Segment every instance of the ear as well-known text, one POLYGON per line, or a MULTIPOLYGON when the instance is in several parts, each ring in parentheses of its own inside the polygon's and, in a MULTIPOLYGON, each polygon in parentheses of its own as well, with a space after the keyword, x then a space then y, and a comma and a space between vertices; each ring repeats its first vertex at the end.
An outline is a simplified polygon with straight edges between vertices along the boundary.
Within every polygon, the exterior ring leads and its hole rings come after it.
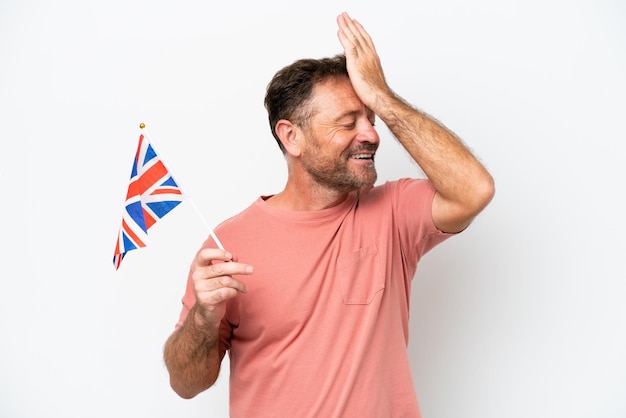
POLYGON ((275 131, 278 137, 282 143, 287 153, 293 156, 299 156, 301 152, 300 147, 301 143, 300 139, 301 135, 300 129, 294 124, 290 121, 285 119, 280 119, 277 123, 275 127, 275 131))

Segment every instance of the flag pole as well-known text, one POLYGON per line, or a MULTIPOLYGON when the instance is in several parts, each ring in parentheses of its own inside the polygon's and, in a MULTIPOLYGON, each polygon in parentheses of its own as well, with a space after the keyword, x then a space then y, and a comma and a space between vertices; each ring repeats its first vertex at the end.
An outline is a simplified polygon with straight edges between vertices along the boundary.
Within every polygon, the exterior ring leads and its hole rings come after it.
POLYGON ((176 179, 172 173, 171 168, 167 163, 163 157, 158 151, 151 136, 150 136, 145 128, 147 126, 143 123, 140 123, 139 127, 148 139, 154 150, 159 156, 165 166, 169 170, 170 175, 181 191, 184 197, 188 199, 194 209, 209 231, 211 236, 217 245, 220 249, 225 250, 222 244, 200 211, 191 197, 176 179))

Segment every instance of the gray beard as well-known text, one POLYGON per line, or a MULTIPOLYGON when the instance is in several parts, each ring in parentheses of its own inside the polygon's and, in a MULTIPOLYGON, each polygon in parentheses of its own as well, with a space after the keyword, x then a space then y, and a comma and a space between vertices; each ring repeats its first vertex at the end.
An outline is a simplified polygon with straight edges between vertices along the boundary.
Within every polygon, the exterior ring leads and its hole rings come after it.
POLYGON ((311 176, 320 186, 340 192, 347 192, 364 187, 368 187, 373 186, 377 178, 377 173, 374 166, 364 175, 359 175, 349 170, 346 165, 343 165, 338 162, 331 165, 326 164, 321 166, 313 164, 306 164, 305 168, 311 176))

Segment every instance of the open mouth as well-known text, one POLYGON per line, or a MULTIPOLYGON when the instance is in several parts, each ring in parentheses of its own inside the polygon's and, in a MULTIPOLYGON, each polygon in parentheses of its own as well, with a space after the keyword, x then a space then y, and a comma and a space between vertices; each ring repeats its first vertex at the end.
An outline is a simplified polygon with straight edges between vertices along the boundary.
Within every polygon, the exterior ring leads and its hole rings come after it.
POLYGON ((374 159, 374 154, 366 153, 361 153, 359 154, 355 154, 351 156, 350 155, 350 159, 361 160, 366 160, 373 161, 374 159))

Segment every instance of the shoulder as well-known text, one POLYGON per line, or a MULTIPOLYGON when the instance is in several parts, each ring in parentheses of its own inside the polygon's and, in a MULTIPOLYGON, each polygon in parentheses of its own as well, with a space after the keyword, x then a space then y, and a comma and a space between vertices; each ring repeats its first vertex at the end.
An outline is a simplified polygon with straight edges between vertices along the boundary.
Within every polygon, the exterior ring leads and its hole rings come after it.
POLYGON ((259 197, 253 202, 248 206, 239 212, 227 218, 222 221, 217 225, 216 229, 229 229, 233 227, 238 227, 243 224, 246 224, 252 220, 257 219, 262 212, 258 207, 264 202, 263 197, 259 197))

